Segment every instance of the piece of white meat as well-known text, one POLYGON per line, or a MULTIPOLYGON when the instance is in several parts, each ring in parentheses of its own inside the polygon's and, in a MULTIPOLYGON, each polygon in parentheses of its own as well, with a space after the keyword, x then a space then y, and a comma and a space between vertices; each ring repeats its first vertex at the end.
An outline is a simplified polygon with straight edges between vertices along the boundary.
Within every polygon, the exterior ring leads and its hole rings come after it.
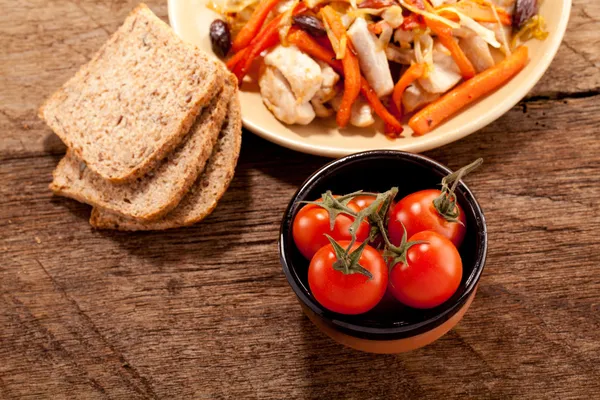
POLYGON ((472 35, 459 40, 459 45, 468 59, 471 61, 477 72, 480 72, 491 67, 495 64, 488 45, 482 38, 476 35, 472 35))
POLYGON ((449 51, 440 43, 436 40, 433 47, 433 67, 426 77, 419 79, 419 82, 424 89, 430 93, 444 93, 457 84, 462 78, 460 70, 454 61, 449 51))
POLYGON ((293 45, 286 47, 279 45, 270 51, 264 58, 264 64, 275 68, 279 70, 288 82, 291 89, 296 98, 298 103, 308 103, 320 88, 322 80, 320 67, 313 59, 293 45))
POLYGON ((408 86, 403 95, 402 100, 403 108, 405 112, 411 112, 420 108, 430 103, 440 97, 440 93, 430 93, 424 90, 421 85, 417 82, 416 82, 408 86))
POLYGON ((312 98, 322 103, 324 103, 332 99, 336 95, 337 91, 336 85, 339 81, 340 77, 331 66, 321 61, 317 61, 317 62, 321 69, 321 73, 322 79, 321 86, 312 98))
POLYGON ((373 111, 370 105, 366 101, 359 97, 352 106, 350 122, 353 126, 360 127, 366 127, 372 125, 375 121, 373 115, 373 111))
POLYGON ((280 70, 270 66, 265 66, 262 69, 259 79, 259 85, 262 99, 266 106, 274 115, 279 120, 287 124, 298 124, 305 125, 310 123, 315 117, 315 112, 309 101, 299 104, 288 82, 280 70))
POLYGON ((317 117, 322 118, 326 118, 331 116, 334 114, 334 110, 326 105, 326 104, 320 102, 314 99, 313 98, 310 102, 312 106, 317 117))
MULTIPOLYGON (((370 105, 360 96, 353 104, 351 110, 350 124, 357 127, 366 127, 372 125, 375 121, 373 115, 373 111, 370 105)), ((334 110, 338 112, 342 99, 342 95, 338 94, 330 102, 334 110)))
POLYGON ((366 79, 379 97, 388 95, 392 92, 394 85, 385 51, 378 45, 378 41, 376 36, 368 30, 367 21, 363 18, 356 18, 348 31, 348 35, 357 53, 361 70, 364 74, 366 79))
POLYGON ((311 100, 311 103, 318 117, 328 117, 333 114, 333 110, 325 104, 337 95, 338 90, 336 85, 340 78, 340 76, 327 64, 321 61, 317 61, 321 69, 322 80, 321 87, 316 93, 311 100))

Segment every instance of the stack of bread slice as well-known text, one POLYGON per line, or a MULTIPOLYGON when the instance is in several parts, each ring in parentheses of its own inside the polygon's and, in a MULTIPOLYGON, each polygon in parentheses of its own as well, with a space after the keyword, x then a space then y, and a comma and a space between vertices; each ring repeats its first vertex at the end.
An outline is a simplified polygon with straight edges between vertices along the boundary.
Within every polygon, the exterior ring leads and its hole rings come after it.
POLYGON ((94 227, 127 230, 159 230, 190 225, 201 220, 213 210, 232 179, 241 144, 241 118, 236 79, 221 64, 192 45, 184 42, 146 6, 141 3, 127 18, 122 26, 76 74, 44 103, 39 114, 69 148, 55 170, 50 188, 56 194, 72 198, 94 206, 90 222, 94 227))

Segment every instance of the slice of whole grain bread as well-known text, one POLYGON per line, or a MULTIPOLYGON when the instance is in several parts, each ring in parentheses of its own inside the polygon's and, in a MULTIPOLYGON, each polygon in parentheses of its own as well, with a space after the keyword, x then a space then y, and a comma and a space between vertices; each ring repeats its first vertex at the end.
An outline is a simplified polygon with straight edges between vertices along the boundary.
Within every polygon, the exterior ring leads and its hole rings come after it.
POLYGON ((186 140, 153 171, 131 183, 117 184, 106 180, 90 169, 69 150, 54 172, 50 189, 56 194, 65 196, 131 218, 146 221, 162 217, 178 205, 203 170, 217 140, 228 109, 228 105, 237 88, 237 79, 230 73, 222 91, 203 112, 192 127, 186 140))
POLYGON ((41 106, 39 114, 69 148, 72 154, 86 163, 89 168, 108 180, 121 183, 134 180, 152 169, 182 141, 204 106, 210 102, 223 85, 224 75, 216 62, 194 46, 183 41, 144 4, 140 4, 126 19, 123 24, 89 61, 41 106))
POLYGON ((229 106, 228 119, 224 125, 217 143, 204 171, 178 206, 164 217, 158 220, 147 222, 143 222, 125 218, 117 214, 97 208, 93 209, 90 220, 92 226, 104 229, 116 229, 129 231, 144 230, 160 230, 187 226, 198 222, 211 213, 216 206, 218 201, 227 189, 233 176, 241 145, 241 118, 239 101, 236 95, 231 101, 229 106))

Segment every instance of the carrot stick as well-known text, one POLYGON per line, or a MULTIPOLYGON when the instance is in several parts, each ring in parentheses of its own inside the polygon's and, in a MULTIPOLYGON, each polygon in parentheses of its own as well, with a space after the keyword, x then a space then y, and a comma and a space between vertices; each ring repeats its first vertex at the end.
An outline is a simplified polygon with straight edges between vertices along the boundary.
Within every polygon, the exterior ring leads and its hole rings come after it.
POLYGON ((234 68, 233 72, 236 76, 240 85, 241 85, 244 77, 247 73, 253 61, 265 50, 278 44, 279 42, 279 23, 282 17, 282 14, 270 22, 256 41, 249 46, 246 57, 240 60, 234 68))
POLYGON ((372 107, 374 112, 384 121, 386 129, 386 133, 394 133, 399 135, 403 130, 402 125, 397 118, 386 109, 375 92, 364 77, 361 77, 361 93, 372 107))
POLYGON ((401 105, 402 96, 407 87, 411 84, 416 80, 423 76, 425 72, 425 65, 421 64, 412 64, 404 73, 396 84, 393 91, 392 98, 394 104, 399 112, 402 110, 401 105))
POLYGON ((442 45, 448 49, 461 72, 462 77, 465 79, 471 79, 476 73, 475 69, 458 44, 452 37, 452 29, 446 25, 438 21, 427 18, 425 18, 427 26, 437 35, 442 45))
MULTIPOLYGON (((279 44, 279 26, 284 14, 280 14, 272 20, 262 29, 260 31, 259 35, 252 40, 249 46, 243 51, 246 51, 246 56, 239 60, 232 72, 237 76, 240 86, 244 77, 247 73, 255 59, 264 51, 278 44, 279 44)), ((303 12, 307 9, 306 5, 304 3, 300 3, 295 8, 293 12, 295 14, 303 12)))
MULTIPOLYGON (((359 62, 357 57, 350 48, 348 43, 342 59, 343 70, 345 78, 344 81, 344 90, 340 107, 336 116, 336 121, 339 127, 343 128, 347 125, 350 119, 352 106, 360 93, 361 83, 361 78, 359 62)), ((326 6, 321 11, 322 15, 338 40, 341 42, 342 38, 346 37, 346 30, 338 13, 330 6, 326 6)))
MULTIPOLYGON (((387 137, 392 138, 396 138, 402 136, 399 134, 403 131, 401 130, 398 132, 391 124, 385 123, 384 126, 384 131, 387 137)), ((396 107, 396 104, 392 101, 390 101, 388 106, 390 114, 394 116, 397 120, 400 120, 402 116, 401 115, 400 109, 396 107)))
POLYGON ((304 31, 293 27, 288 36, 288 42, 297 46, 302 51, 317 59, 330 65, 338 73, 343 74, 343 67, 341 62, 337 60, 333 51, 326 48, 317 42, 317 40, 304 31))
MULTIPOLYGON (((344 73, 342 63, 336 59, 333 51, 326 48, 319 44, 315 39, 305 32, 296 28, 292 28, 288 37, 288 41, 292 44, 296 45, 300 50, 309 55, 328 64, 343 77, 344 73)), ((361 81, 360 90, 362 94, 378 116, 387 124, 394 133, 401 133, 403 128, 399 121, 387 110, 364 77, 361 77, 361 81)))
POLYGON ((263 25, 269 13, 279 2, 279 0, 264 0, 259 3, 248 21, 237 34, 232 44, 232 50, 236 52, 247 46, 257 34, 263 25))
POLYGON ((491 92, 504 84, 508 81, 524 68, 528 60, 528 51, 526 46, 520 46, 517 50, 496 65, 482 72, 471 79, 464 82, 414 115, 409 121, 409 125, 417 135, 421 135, 425 134, 466 106, 491 92))
POLYGON ((247 56, 249 49, 248 47, 247 47, 234 54, 226 63, 227 68, 231 71, 233 71, 236 66, 239 62, 241 60, 247 56))

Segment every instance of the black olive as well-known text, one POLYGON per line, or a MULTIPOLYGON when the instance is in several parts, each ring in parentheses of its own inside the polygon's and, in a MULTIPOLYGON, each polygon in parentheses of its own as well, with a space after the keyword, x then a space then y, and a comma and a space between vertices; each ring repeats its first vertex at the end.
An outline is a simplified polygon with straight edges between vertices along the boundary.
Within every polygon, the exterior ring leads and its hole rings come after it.
POLYGON ((512 26, 515 31, 519 29, 530 19, 536 14, 537 14, 538 8, 537 0, 517 0, 512 18, 512 26))
POLYGON ((211 23, 209 31, 212 49, 214 53, 221 57, 225 57, 229 51, 231 47, 232 42, 230 30, 228 25, 224 20, 216 19, 211 23))
POLYGON ((293 23, 310 34, 311 36, 318 37, 322 37, 327 35, 326 31, 321 21, 317 18, 313 16, 309 15, 297 15, 293 17, 293 23))

